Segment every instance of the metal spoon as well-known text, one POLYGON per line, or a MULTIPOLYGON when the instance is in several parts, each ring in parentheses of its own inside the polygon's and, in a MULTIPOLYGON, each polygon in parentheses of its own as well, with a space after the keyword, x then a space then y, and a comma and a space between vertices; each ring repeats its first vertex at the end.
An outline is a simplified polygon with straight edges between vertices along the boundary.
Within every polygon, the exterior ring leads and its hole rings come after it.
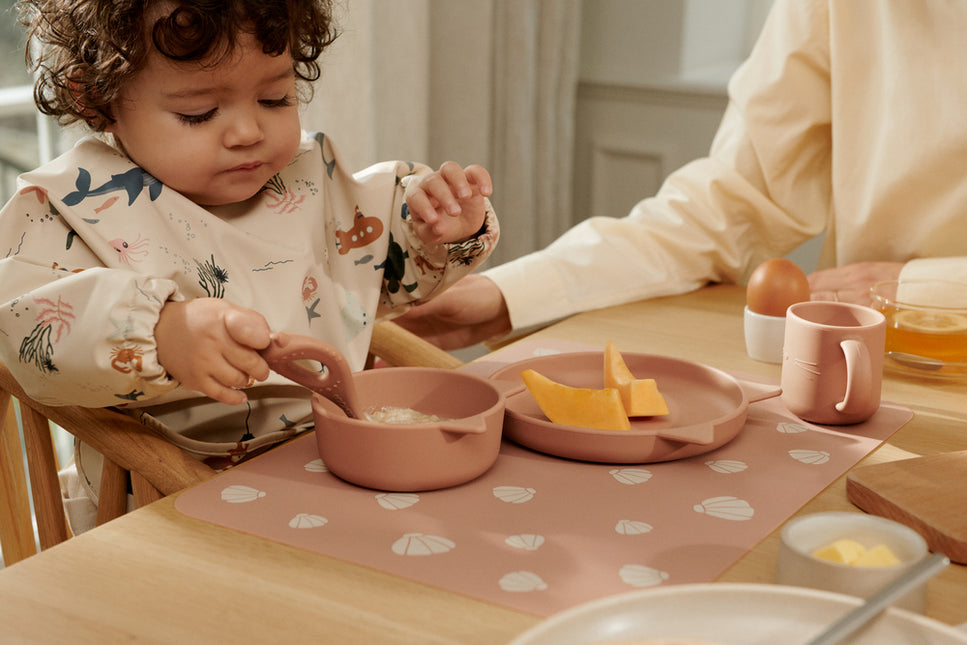
POLYGON ((940 360, 908 353, 889 351, 886 356, 905 366, 924 370, 935 371, 941 369, 945 366, 944 362, 940 360))
POLYGON ((849 612, 819 635, 806 643, 806 645, 830 645, 840 642, 877 616, 911 589, 927 581, 946 567, 951 562, 945 554, 937 553, 924 559, 872 596, 863 604, 849 612))

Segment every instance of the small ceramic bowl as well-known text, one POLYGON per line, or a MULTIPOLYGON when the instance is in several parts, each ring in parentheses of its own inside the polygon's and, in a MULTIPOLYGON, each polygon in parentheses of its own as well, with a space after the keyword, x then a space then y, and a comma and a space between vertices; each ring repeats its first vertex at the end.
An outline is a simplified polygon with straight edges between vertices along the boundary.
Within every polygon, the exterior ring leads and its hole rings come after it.
POLYGON ((784 335, 786 318, 782 316, 773 316, 760 314, 752 311, 746 306, 744 310, 744 326, 745 340, 748 354, 753 359, 765 362, 778 364, 782 364, 784 335))
MULTIPOLYGON (((895 579, 928 554, 926 542, 917 532, 902 524, 882 517, 852 512, 827 512, 807 515, 792 519, 782 529, 776 572, 776 582, 780 584, 807 587, 846 594, 867 599, 895 579), (845 538, 858 542, 868 549, 881 544, 887 546, 899 560, 899 564, 877 567, 863 567, 825 560, 811 555, 815 550, 845 538)), ((901 598, 895 605, 908 610, 923 613, 926 608, 926 583, 913 589, 901 598)))

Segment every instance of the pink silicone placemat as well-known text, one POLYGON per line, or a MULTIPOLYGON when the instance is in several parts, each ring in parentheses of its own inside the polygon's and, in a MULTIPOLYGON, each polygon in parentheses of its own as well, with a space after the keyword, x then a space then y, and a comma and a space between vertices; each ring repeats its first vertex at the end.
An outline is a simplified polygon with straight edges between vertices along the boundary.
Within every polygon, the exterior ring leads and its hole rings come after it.
MULTIPOLYGON (((452 489, 414 494, 385 493, 349 485, 327 472, 310 433, 179 495, 176 509, 189 516, 543 617, 595 598, 649 586, 712 581, 818 493, 912 418, 910 410, 886 402, 869 422, 840 430, 804 423, 787 412, 777 398, 750 405, 747 424, 735 440, 711 453, 673 462, 638 465, 593 464, 550 458, 505 441, 495 467, 477 480, 452 489)), ((536 353, 590 349, 582 344, 536 341, 515 346, 470 369, 483 374, 536 353)))

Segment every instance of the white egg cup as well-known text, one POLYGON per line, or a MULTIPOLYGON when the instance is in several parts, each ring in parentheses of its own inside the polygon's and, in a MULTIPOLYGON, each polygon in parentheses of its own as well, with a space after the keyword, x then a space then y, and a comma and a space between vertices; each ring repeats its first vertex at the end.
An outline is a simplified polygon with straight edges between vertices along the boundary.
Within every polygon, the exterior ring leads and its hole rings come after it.
POLYGON ((751 358, 759 361, 778 364, 782 364, 785 325, 786 317, 764 315, 751 311, 747 305, 744 309, 744 329, 747 352, 751 358))
MULTIPOLYGON (((916 531, 902 524, 882 517, 855 512, 827 512, 807 515, 792 519, 782 528, 776 571, 776 583, 806 587, 841 593, 866 599, 901 575, 928 554, 926 542, 916 531), (900 564, 878 567, 862 567, 820 559, 812 555, 813 551, 843 538, 855 540, 869 549, 881 543, 885 545, 900 559, 900 564)), ((927 604, 927 588, 925 583, 906 593, 894 606, 924 614, 927 604)))

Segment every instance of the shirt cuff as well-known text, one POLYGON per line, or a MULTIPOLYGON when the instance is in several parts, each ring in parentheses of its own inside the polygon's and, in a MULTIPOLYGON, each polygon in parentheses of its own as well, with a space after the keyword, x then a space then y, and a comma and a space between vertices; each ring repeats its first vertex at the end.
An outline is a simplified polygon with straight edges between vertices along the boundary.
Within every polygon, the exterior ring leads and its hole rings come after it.
POLYGON ((902 269, 896 295, 897 300, 913 305, 935 306, 943 302, 945 306, 956 307, 967 307, 967 289, 952 283, 967 285, 967 257, 945 257, 916 259, 906 263, 902 269), (919 282, 925 280, 931 282, 919 282))
POLYGON ((512 328, 517 332, 529 331, 534 328, 545 325, 575 313, 567 290, 556 270, 538 254, 530 254, 490 269, 481 273, 496 284, 502 293, 508 308, 512 328))
POLYGON ((939 279, 953 281, 967 282, 967 257, 956 256, 954 257, 939 257, 914 259, 906 263, 902 269, 900 275, 901 280, 939 279))

